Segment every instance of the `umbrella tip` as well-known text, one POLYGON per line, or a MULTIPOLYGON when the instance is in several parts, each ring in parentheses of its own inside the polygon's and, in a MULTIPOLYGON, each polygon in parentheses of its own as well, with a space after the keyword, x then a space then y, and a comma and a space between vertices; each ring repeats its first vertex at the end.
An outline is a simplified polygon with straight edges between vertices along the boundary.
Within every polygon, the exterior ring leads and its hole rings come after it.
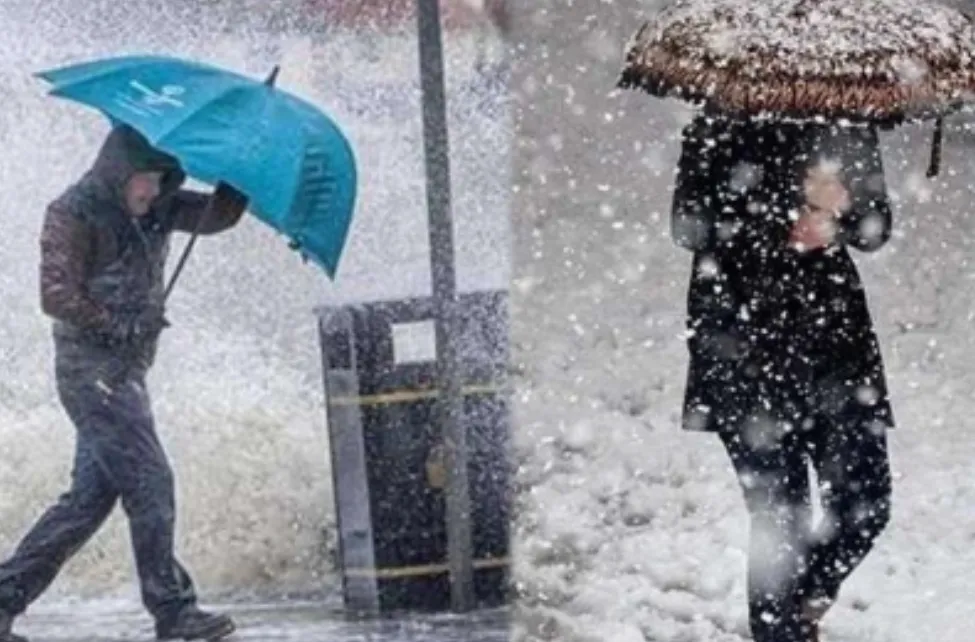
POLYGON ((275 66, 265 81, 265 84, 270 87, 274 86, 278 75, 280 70, 280 65, 275 65, 275 66))

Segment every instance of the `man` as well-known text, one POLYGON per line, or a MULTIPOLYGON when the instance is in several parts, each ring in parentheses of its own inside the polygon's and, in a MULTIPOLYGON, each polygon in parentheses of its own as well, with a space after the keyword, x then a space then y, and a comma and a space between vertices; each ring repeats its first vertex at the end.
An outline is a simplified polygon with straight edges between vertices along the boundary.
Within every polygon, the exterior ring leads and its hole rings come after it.
POLYGON ((672 229, 675 243, 695 253, 687 303, 690 359, 684 411, 685 428, 718 433, 738 476, 751 521, 749 584, 750 629, 756 642, 817 642, 820 621, 836 600, 842 584, 864 559, 889 521, 892 495, 886 431, 894 427, 883 363, 862 283, 848 248, 876 252, 890 239, 892 223, 876 129, 767 121, 741 121, 701 115, 685 131, 673 207, 672 229), (811 521, 810 464, 822 491, 824 520, 816 529, 811 521))
POLYGON ((172 231, 216 234, 237 224, 247 206, 244 196, 222 183, 211 197, 179 188, 186 177, 175 159, 155 149, 136 130, 120 125, 109 134, 91 170, 48 207, 41 235, 40 291, 43 311, 54 319, 55 367, 59 398, 78 431, 71 488, 37 521, 10 559, 0 565, 0 642, 24 642, 11 631, 12 621, 49 587, 64 563, 98 530, 120 499, 128 518, 144 604, 154 618, 159 639, 217 639, 232 633, 235 624, 226 616, 205 613, 197 607, 193 582, 174 554, 174 479, 156 432, 144 379, 154 360, 159 334, 168 324, 164 316, 164 266, 172 231))

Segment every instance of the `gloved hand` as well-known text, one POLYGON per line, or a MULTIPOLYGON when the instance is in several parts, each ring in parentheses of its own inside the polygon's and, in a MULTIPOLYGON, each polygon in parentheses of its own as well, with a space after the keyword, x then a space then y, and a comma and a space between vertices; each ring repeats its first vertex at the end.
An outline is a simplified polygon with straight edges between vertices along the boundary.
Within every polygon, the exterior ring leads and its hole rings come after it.
POLYGON ((119 312, 115 314, 106 332, 104 338, 109 345, 114 346, 134 345, 146 340, 155 338, 166 328, 171 325, 159 307, 150 307, 139 310, 128 310, 119 312))
POLYGON ((210 207, 214 212, 221 213, 230 218, 235 218, 241 216, 247 209, 249 202, 248 196, 227 183, 220 180, 211 196, 210 207))
POLYGON ((247 195, 238 190, 228 183, 220 181, 216 184, 213 194, 214 198, 223 199, 236 208, 244 208, 248 205, 249 199, 247 195))

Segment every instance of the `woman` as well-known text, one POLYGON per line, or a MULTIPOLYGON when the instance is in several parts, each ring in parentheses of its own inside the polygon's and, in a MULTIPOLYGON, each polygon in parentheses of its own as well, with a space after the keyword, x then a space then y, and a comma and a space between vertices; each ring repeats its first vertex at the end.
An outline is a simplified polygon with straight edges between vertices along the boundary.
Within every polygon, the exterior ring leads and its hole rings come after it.
POLYGON ((695 253, 688 297, 690 363, 684 410, 684 428, 718 433, 740 480, 751 521, 749 576, 750 625, 755 642, 808 642, 818 640, 818 623, 835 599, 842 582, 862 560, 889 519, 891 486, 885 434, 893 425, 882 360, 859 276, 847 248, 875 252, 890 238, 891 218, 876 130, 871 127, 728 120, 702 115, 685 129, 672 215, 674 242, 695 253), (823 492, 824 524, 812 528, 809 463, 823 492))

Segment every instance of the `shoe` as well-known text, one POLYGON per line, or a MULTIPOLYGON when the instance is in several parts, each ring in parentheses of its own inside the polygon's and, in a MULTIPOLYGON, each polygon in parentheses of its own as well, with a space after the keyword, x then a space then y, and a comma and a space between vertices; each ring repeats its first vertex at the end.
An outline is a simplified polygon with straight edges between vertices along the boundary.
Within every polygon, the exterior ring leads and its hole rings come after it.
MULTIPOLYGON (((188 641, 199 640, 210 642, 222 639, 232 634, 236 628, 234 622, 226 615, 207 613, 194 606, 184 608, 174 618, 156 623, 156 634, 158 640, 184 640, 188 641)), ((1 639, 0 642, 7 642, 1 639)))
POLYGON ((12 626, 14 618, 0 611, 0 642, 28 642, 27 638, 17 635, 12 632, 12 626))

